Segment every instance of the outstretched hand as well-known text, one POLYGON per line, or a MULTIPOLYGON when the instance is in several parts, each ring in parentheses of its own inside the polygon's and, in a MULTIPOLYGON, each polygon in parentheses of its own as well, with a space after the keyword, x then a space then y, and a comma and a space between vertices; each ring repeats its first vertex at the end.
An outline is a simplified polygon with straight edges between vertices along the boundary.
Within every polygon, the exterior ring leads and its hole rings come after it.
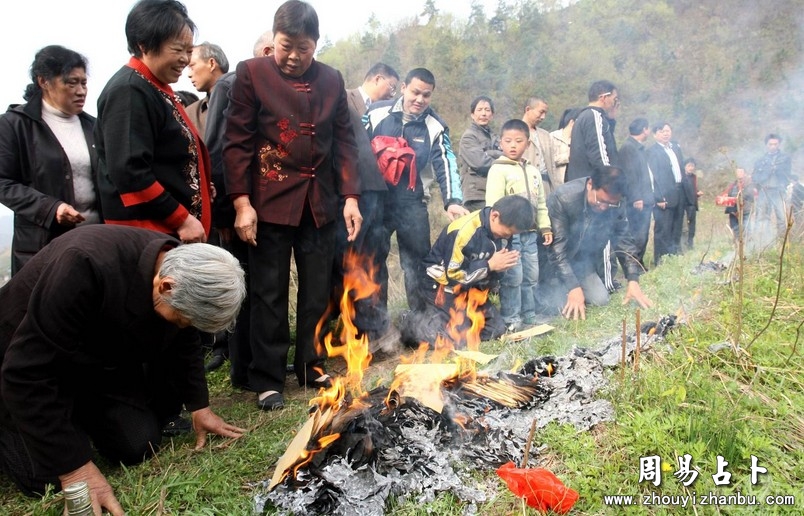
POLYGON ((585 297, 581 287, 576 287, 568 292, 567 297, 567 301, 564 307, 562 308, 561 313, 566 319, 579 320, 577 319, 585 320, 585 297))
POLYGON ((196 450, 203 448, 206 443, 206 436, 211 433, 235 439, 242 437, 246 430, 227 423, 223 419, 217 415, 208 407, 191 412, 193 428, 196 434, 196 450))
POLYGON ((622 304, 624 305, 633 300, 637 302, 642 308, 648 308, 653 306, 653 302, 641 291, 641 287, 637 281, 628 281, 625 297, 622 304))

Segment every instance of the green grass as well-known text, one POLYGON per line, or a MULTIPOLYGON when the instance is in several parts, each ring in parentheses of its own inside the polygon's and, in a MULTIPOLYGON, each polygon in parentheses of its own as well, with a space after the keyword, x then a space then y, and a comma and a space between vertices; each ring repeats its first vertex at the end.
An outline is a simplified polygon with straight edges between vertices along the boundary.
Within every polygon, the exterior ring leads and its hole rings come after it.
MULTIPOLYGON (((655 308, 640 311, 643 322, 678 313, 685 323, 641 358, 638 372, 611 370, 609 387, 602 394, 616 406, 616 420, 579 433, 571 427, 551 423, 533 437, 542 464, 581 494, 572 514, 670 514, 682 511, 670 506, 606 507, 603 503, 604 494, 685 495, 688 491, 764 496, 795 494, 796 507, 698 506, 697 514, 801 514, 804 510, 804 385, 801 326, 804 315, 804 253, 801 240, 793 241, 786 251, 778 303, 776 299, 779 253, 772 249, 746 260, 740 281, 727 281, 738 272, 691 274, 692 269, 703 260, 721 260, 731 252, 722 213, 705 207, 699 217, 700 233, 695 250, 671 259, 642 277, 643 290, 656 302, 655 308), (658 455, 667 466, 660 487, 638 482, 640 457, 658 455), (677 468, 676 456, 690 454, 700 476, 687 490, 671 475, 677 468), (729 462, 732 485, 719 487, 713 484, 718 454, 729 462), (756 486, 750 483, 751 455, 769 470, 756 486), (707 349, 712 344, 732 341, 741 351, 726 348, 714 354, 707 349), (737 303, 739 286, 743 289, 743 303, 737 303), (776 312, 768 324, 774 304, 776 312)), ((194 452, 192 436, 175 439, 153 459, 137 467, 121 468, 100 463, 128 514, 246 515, 251 511, 255 482, 270 478, 275 462, 306 418, 306 402, 313 394, 289 387, 287 408, 271 414, 257 411, 253 395, 231 390, 224 370, 219 370, 209 376, 214 409, 226 419, 251 430, 242 440, 230 441, 213 437, 204 451, 194 452)), ((484 343, 482 350, 495 353, 505 350, 519 360, 543 354, 563 354, 574 346, 592 347, 598 342, 619 335, 624 317, 630 331, 635 325, 635 307, 621 305, 622 293, 616 293, 609 307, 589 309, 586 321, 557 321, 555 332, 517 344, 484 343)), ((58 515, 63 507, 57 494, 31 500, 18 494, 6 477, 0 475, 0 513, 58 515)), ((472 472, 489 489, 489 500, 477 506, 477 514, 531 514, 490 470, 472 472)), ((390 500, 387 513, 409 516, 430 514, 461 515, 466 509, 463 502, 448 493, 427 504, 390 500)), ((388 376, 375 371, 366 376, 373 383, 388 376)))

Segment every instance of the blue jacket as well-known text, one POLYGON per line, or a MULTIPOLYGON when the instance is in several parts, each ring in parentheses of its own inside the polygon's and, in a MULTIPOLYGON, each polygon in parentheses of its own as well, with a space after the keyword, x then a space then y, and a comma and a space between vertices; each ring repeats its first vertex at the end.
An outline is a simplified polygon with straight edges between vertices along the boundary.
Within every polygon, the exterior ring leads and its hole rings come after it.
MULTIPOLYGON (((372 104, 364 118, 370 139, 378 135, 397 137, 403 137, 416 154, 416 171, 423 171, 428 164, 432 165, 434 173, 440 187, 445 208, 453 204, 462 204, 461 183, 456 160, 451 144, 448 127, 444 121, 430 108, 413 120, 403 125, 402 97, 396 100, 383 101, 372 104)), ((408 188, 407 169, 396 187, 388 185, 393 194, 395 190, 408 188)), ((416 180, 416 196, 424 197, 422 183, 420 177, 416 180)))

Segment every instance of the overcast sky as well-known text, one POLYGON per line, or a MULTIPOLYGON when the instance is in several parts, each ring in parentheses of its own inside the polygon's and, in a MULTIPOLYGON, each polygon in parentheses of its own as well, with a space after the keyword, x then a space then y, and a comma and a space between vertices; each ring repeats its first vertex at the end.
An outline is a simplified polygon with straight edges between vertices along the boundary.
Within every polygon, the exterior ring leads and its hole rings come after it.
MULTIPOLYGON (((30 83, 29 68, 37 50, 51 44, 60 44, 85 55, 89 60, 88 100, 84 109, 95 116, 97 98, 106 82, 129 58, 124 31, 126 16, 135 2, 131 0, 13 0, 4 2, 2 13, 4 28, 0 33, 0 48, 6 49, 3 78, 0 82, 0 112, 4 112, 8 105, 21 103, 25 87, 30 83)), ((226 54, 233 70, 237 62, 250 57, 254 43, 259 35, 271 28, 275 11, 282 1, 228 0, 184 0, 190 16, 198 27, 197 42, 206 41, 219 44, 226 54)), ((409 0, 402 2, 387 2, 372 0, 309 0, 319 15, 321 34, 320 45, 327 37, 333 42, 360 31, 373 12, 383 26, 394 26, 400 21, 413 18, 422 12, 425 0, 409 0)), ((460 18, 468 18, 471 0, 436 0, 436 6, 442 12, 449 12, 460 18)), ((173 88, 194 91, 185 74, 173 88)), ((498 0, 481 0, 488 16, 494 12, 498 0)), ((0 215, 11 213, 0 203, 0 215)))
MULTIPOLYGON (((21 102, 25 86, 30 82, 29 69, 36 50, 50 44, 60 44, 83 54, 89 59, 89 90, 86 112, 96 115, 96 101, 105 83, 128 59, 124 29, 126 16, 135 2, 130 0, 11 0, 2 7, 4 30, 0 32, 0 48, 6 49, 3 79, 0 83, 0 105, 3 112, 9 104, 21 102)), ((232 68, 241 60, 251 57, 251 51, 258 36, 271 28, 275 11, 282 1, 228 0, 184 0, 191 18, 198 27, 197 42, 206 41, 219 44, 227 55, 232 68)), ((360 31, 373 12, 385 27, 416 16, 422 11, 425 0, 409 0, 402 2, 385 2, 373 0, 309 0, 320 16, 321 44, 326 36, 333 42, 360 31)), ((461 18, 468 18, 471 0, 436 0, 436 6, 443 12, 450 12, 461 18)), ((173 88, 195 91, 185 75, 173 88)), ((497 0, 482 0, 488 14, 494 12, 497 0)))

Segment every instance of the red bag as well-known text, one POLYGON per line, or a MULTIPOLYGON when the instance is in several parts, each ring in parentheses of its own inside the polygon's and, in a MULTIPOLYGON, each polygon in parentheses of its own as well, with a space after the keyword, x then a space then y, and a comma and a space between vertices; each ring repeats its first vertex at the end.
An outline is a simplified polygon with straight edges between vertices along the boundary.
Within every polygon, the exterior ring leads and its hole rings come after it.
POLYGON ((386 182, 396 186, 399 182, 406 166, 410 168, 409 181, 408 190, 414 190, 416 183, 416 159, 415 152, 408 144, 404 138, 378 135, 374 137, 371 142, 372 149, 377 159, 378 166, 386 182))
POLYGON ((579 497, 577 492, 567 487, 551 472, 542 468, 516 468, 512 461, 497 469, 497 473, 506 483, 509 489, 518 497, 523 498, 528 506, 543 512, 550 510, 560 514, 564 514, 570 511, 579 497))
POLYGON ((732 207, 736 205, 736 197, 730 197, 725 195, 721 195, 716 197, 715 202, 717 206, 732 207))

